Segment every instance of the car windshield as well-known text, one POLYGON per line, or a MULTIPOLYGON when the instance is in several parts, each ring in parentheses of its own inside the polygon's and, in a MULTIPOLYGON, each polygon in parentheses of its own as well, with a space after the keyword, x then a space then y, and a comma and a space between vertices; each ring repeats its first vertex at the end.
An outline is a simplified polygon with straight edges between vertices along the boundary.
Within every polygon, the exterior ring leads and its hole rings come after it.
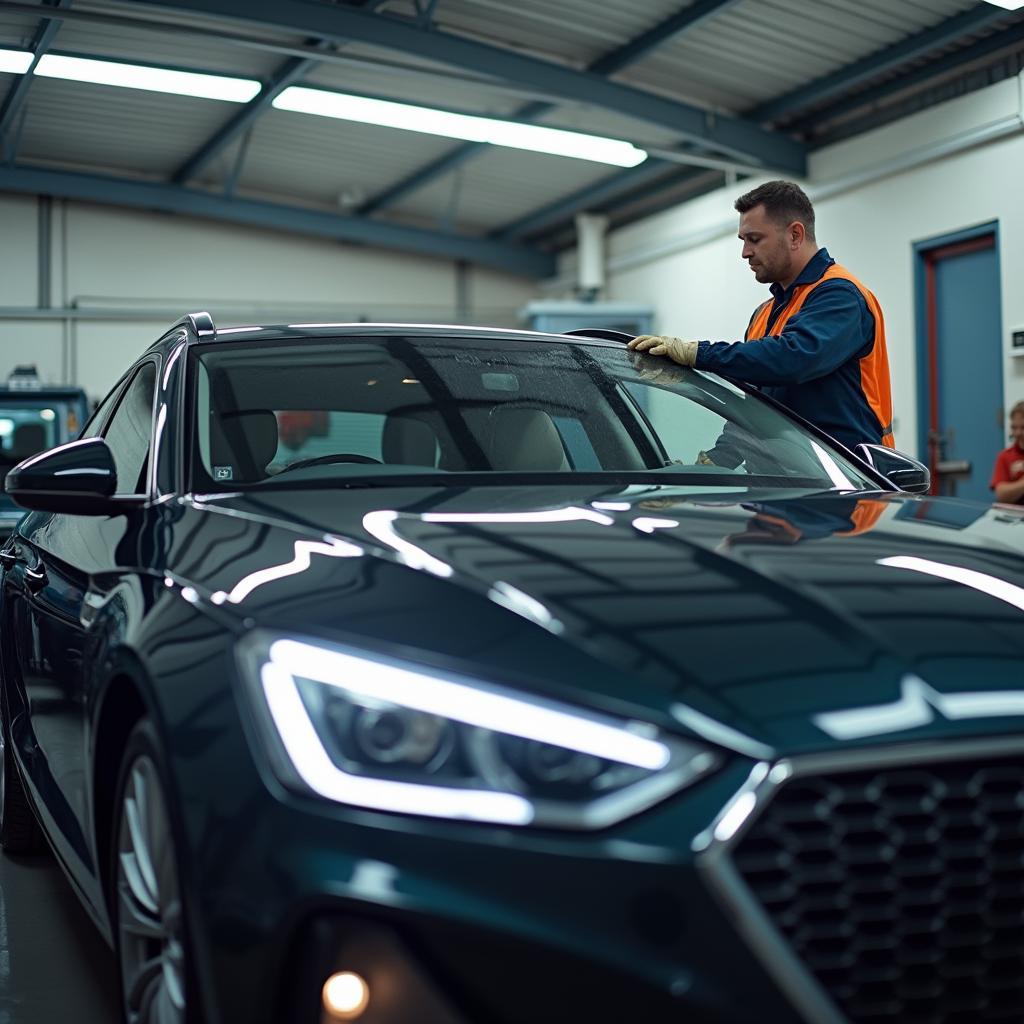
POLYGON ((194 413, 192 485, 195 490, 236 490, 239 486, 384 484, 423 474, 626 474, 650 480, 653 474, 698 486, 785 487, 848 490, 877 487, 840 453, 761 399, 715 376, 678 367, 664 359, 632 353, 619 343, 463 335, 373 336, 360 337, 276 339, 271 342, 223 342, 194 348, 190 367, 194 413))
POLYGON ((6 476, 9 469, 30 456, 59 444, 76 435, 81 426, 76 409, 66 402, 42 396, 26 396, 0 395, 0 479, 6 476))

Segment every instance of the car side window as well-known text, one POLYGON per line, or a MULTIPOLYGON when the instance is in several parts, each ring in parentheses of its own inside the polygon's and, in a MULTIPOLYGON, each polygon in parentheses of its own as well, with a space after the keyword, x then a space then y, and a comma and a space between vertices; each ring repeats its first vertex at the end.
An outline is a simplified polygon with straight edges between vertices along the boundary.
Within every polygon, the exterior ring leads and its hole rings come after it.
POLYGON ((98 436, 123 390, 123 380, 117 384, 103 400, 93 413, 78 437, 87 438, 98 436))
POLYGON ((658 424, 658 434, 670 460, 685 464, 695 463, 699 452, 712 449, 722 434, 726 421, 722 414, 703 407, 696 402, 682 397, 668 390, 634 382, 627 382, 622 386, 658 424))
POLYGON ((146 492, 146 471, 148 466, 152 423, 152 413, 156 379, 155 364, 147 362, 138 371, 125 390, 121 400, 103 435, 112 453, 117 473, 117 494, 137 494, 146 492))

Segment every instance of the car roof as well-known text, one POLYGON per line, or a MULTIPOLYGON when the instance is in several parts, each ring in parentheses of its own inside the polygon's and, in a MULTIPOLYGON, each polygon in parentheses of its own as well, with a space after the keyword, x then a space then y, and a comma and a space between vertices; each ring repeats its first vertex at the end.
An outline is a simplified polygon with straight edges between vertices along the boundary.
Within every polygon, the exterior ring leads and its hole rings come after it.
POLYGON ((568 341, 596 341, 615 344, 622 344, 597 337, 559 334, 504 328, 466 326, 462 325, 365 322, 350 323, 298 323, 286 325, 235 326, 217 328, 213 336, 201 338, 202 342, 230 341, 248 339, 255 340, 278 340, 304 338, 329 338, 379 336, 390 337, 457 337, 476 338, 490 336, 497 340, 532 340, 564 343, 568 341))
MULTIPOLYGON (((618 347, 631 339, 631 335, 600 328, 562 333, 551 333, 496 327, 428 323, 382 322, 301 322, 286 324, 248 324, 216 326, 208 313, 192 313, 182 318, 171 328, 189 327, 201 345, 223 342, 265 341, 376 336, 381 337, 463 337, 467 339, 489 336, 497 340, 531 340, 551 342, 596 344, 618 347)), ((166 336, 151 347, 160 346, 161 342, 173 340, 166 336)))

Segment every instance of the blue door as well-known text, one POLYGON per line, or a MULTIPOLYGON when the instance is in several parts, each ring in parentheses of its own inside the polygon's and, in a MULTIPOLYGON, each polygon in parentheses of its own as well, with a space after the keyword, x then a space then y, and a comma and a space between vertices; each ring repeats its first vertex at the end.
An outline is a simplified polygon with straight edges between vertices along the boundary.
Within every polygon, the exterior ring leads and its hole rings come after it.
POLYGON ((996 454, 1007 444, 1003 405, 1003 365, 998 256, 995 233, 988 233, 924 251, 928 313, 928 407, 924 412, 929 428, 929 453, 937 492, 984 502, 993 500, 988 485, 996 454))

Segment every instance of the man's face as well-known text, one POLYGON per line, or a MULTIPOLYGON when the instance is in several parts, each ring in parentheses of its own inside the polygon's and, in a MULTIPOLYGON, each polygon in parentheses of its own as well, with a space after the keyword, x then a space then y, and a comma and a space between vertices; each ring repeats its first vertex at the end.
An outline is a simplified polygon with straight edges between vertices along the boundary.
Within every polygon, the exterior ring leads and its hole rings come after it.
POLYGON ((1014 415, 1010 420, 1010 434, 1012 439, 1019 448, 1024 449, 1024 416, 1020 415, 1014 415))
POLYGON ((763 205, 758 205, 741 215, 738 234, 743 243, 742 258, 746 260, 759 283, 786 283, 791 276, 792 252, 790 248, 788 229, 769 218, 763 205))

